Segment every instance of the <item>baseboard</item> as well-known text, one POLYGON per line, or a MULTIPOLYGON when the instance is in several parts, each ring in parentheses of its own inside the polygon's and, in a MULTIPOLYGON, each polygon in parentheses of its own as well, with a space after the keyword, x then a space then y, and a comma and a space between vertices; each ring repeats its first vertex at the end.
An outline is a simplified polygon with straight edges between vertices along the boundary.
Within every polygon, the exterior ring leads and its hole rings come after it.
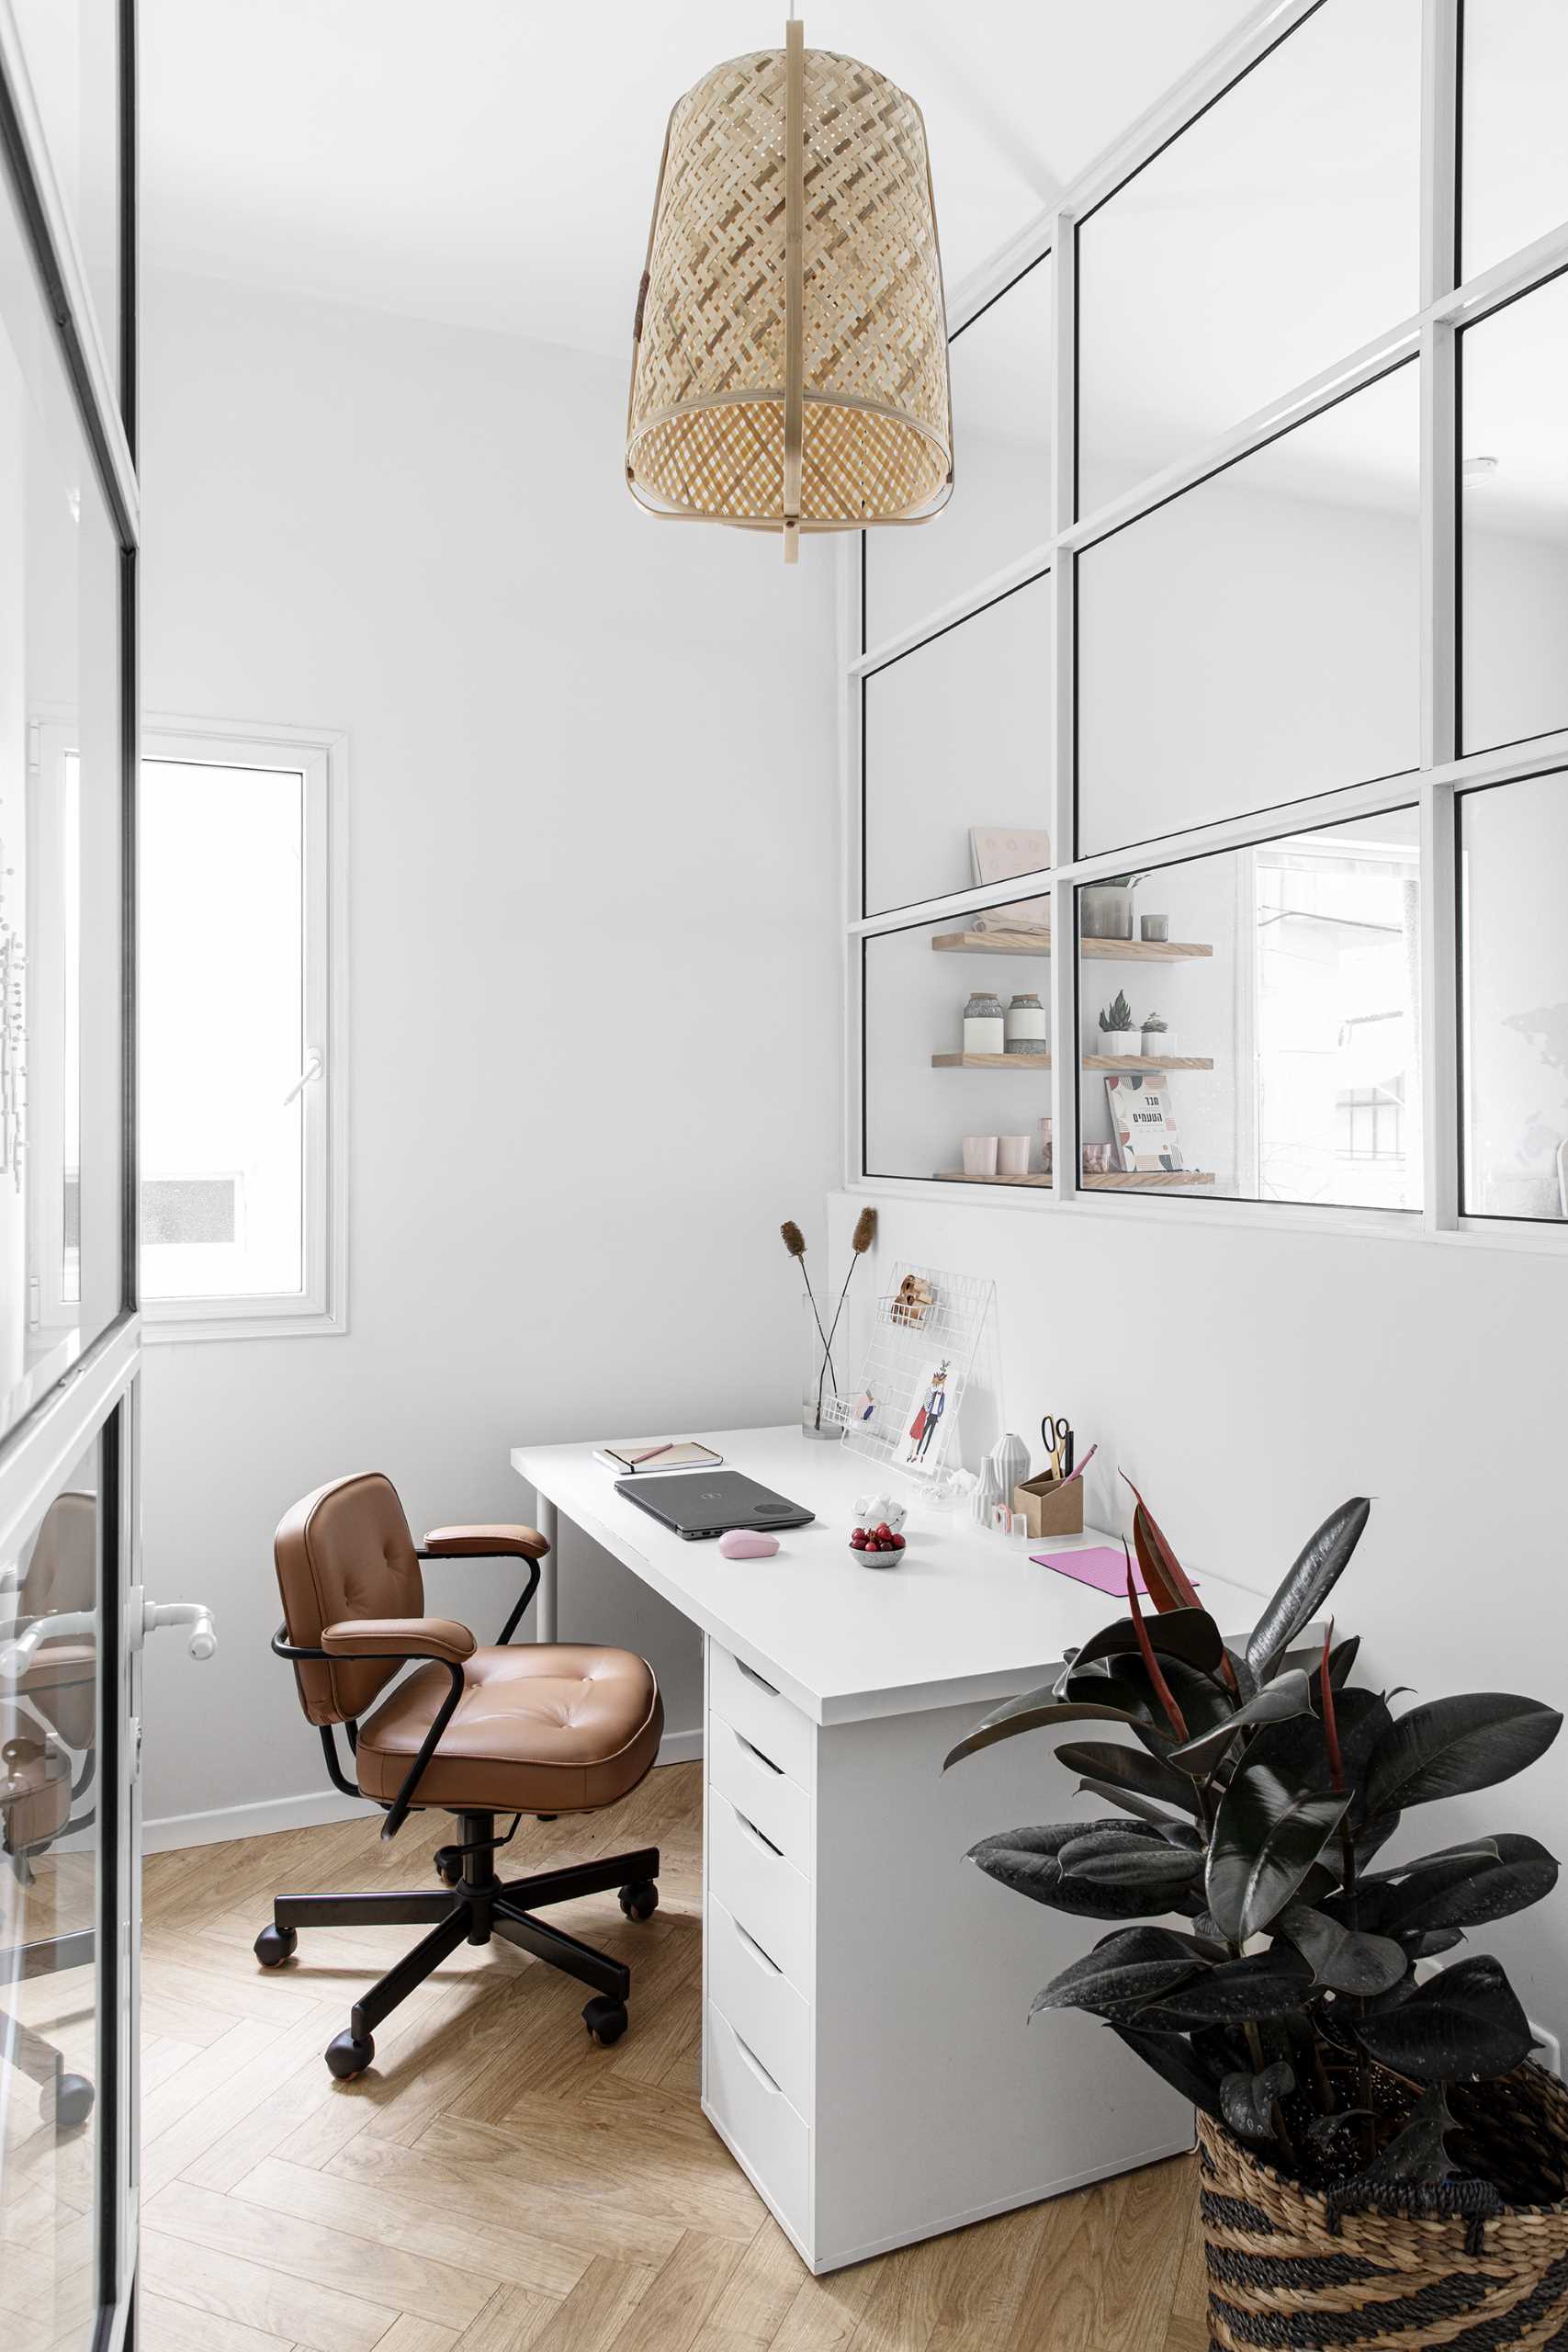
MULTIPOLYGON (((147 1820, 143 1824, 142 1844, 144 1852, 154 1853, 274 1834, 378 1815, 378 1808, 330 1789, 306 1794, 147 1820)), ((689 1762, 700 1758, 703 1748, 701 1727, 663 1734, 658 1761, 660 1765, 689 1762)))

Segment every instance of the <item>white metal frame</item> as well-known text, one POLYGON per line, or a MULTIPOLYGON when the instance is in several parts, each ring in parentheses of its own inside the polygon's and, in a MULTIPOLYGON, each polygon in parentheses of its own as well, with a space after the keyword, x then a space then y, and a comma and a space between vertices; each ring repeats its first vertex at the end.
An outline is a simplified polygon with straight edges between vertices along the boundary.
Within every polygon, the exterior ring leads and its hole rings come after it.
POLYGON ((145 1342, 339 1334, 347 1329, 348 745, 344 733, 275 724, 149 714, 143 725, 142 758, 177 760, 187 763, 296 769, 303 775, 305 826, 303 932, 307 1069, 319 1056, 320 1066, 302 1086, 305 1264, 302 1290, 272 1295, 141 1300, 145 1342))
POLYGON ((1459 331, 1568 266, 1568 222, 1463 284, 1455 284, 1460 0, 1423 0, 1420 309, 1181 459, 1085 517, 1073 516, 1076 224, 1314 12, 1321 0, 1269 0, 1084 173, 1059 201, 969 280, 951 305, 956 334, 1034 262, 1052 254, 1052 535, 919 621, 869 649, 860 644, 862 541, 849 537, 840 546, 840 738, 843 816, 846 1189, 1031 1212, 1045 1203, 1077 1216, 1288 1227, 1495 1248, 1559 1250, 1568 1245, 1568 1226, 1464 1216, 1460 1208, 1459 978, 1455 797, 1463 789, 1568 768, 1568 729, 1461 758, 1457 755, 1457 365, 1459 331), (1420 822, 1425 1202, 1419 1214, 1077 1189, 1078 1091, 1076 1053, 1053 1056, 1054 1177, 1049 1189, 964 1188, 916 1179, 864 1174, 863 941, 1048 893, 1052 901, 1051 1026, 1056 1039, 1077 1038, 1075 887, 1127 869, 1131 845, 866 917, 861 876, 862 681, 1035 574, 1049 572, 1053 703, 1047 803, 1052 842, 1076 850, 1073 691, 1077 556, 1085 548, 1404 362, 1415 360, 1420 372, 1421 572, 1420 764, 1416 770, 1186 830, 1135 849, 1138 866, 1161 865, 1415 805, 1420 822))

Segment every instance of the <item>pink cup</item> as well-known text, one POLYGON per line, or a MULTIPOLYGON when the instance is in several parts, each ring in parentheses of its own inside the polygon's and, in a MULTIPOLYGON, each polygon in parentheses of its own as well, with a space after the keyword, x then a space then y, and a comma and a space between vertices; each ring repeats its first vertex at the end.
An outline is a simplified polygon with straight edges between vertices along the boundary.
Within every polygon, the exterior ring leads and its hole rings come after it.
POLYGON ((996 1176, 998 1164, 998 1138, 994 1136, 965 1136, 963 1140, 964 1173, 968 1177, 987 1178, 996 1176))
POLYGON ((1031 1137, 1026 1134, 1018 1136, 1004 1136, 998 1138, 998 1173, 1004 1177, 1020 1178, 1028 1172, 1031 1144, 1031 1137))

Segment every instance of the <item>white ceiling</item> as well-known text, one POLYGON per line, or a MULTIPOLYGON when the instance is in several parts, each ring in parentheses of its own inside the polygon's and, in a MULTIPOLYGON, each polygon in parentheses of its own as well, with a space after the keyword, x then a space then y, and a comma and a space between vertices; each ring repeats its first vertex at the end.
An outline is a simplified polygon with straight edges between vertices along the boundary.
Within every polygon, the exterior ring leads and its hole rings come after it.
MULTIPOLYGON (((148 263, 452 323, 503 330, 620 356, 627 348, 666 117, 674 98, 723 57, 779 43, 784 7, 721 0, 141 0, 143 237, 148 263)), ((827 0, 805 14, 807 40, 864 58, 908 88, 926 112, 949 289, 1048 204, 1091 158, 1247 14, 1246 0, 827 0)))

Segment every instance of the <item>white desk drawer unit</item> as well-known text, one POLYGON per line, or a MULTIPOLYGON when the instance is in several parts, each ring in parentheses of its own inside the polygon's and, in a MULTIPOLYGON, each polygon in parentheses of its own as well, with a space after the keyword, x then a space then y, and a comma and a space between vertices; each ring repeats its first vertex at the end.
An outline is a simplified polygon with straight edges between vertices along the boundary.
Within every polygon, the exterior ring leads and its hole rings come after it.
POLYGON ((710 1645, 709 1708, 736 1728, 804 1790, 810 1791, 815 1783, 815 1726, 806 1715, 760 1675, 714 1641, 710 1645))
POLYGON ((707 2098, 713 2111, 781 2219, 801 2237, 807 2232, 810 2132, 781 2086, 720 2009, 710 2000, 705 2017, 707 2098))
POLYGON ((736 1920, 720 1899, 710 1896, 706 1919, 709 1999, 723 2014, 804 2118, 810 2110, 812 2009, 765 1951, 736 1920))
POLYGON ((717 1713, 709 1713, 707 1774, 709 1785, 726 1797, 805 1875, 811 1875, 813 1858, 812 1811, 810 1796, 762 1748, 717 1713))
POLYGON ((814 1972, 811 1883, 745 1815, 710 1781, 707 1792, 707 1892, 710 1898, 716 1895, 807 2002, 812 1998, 814 1972))

